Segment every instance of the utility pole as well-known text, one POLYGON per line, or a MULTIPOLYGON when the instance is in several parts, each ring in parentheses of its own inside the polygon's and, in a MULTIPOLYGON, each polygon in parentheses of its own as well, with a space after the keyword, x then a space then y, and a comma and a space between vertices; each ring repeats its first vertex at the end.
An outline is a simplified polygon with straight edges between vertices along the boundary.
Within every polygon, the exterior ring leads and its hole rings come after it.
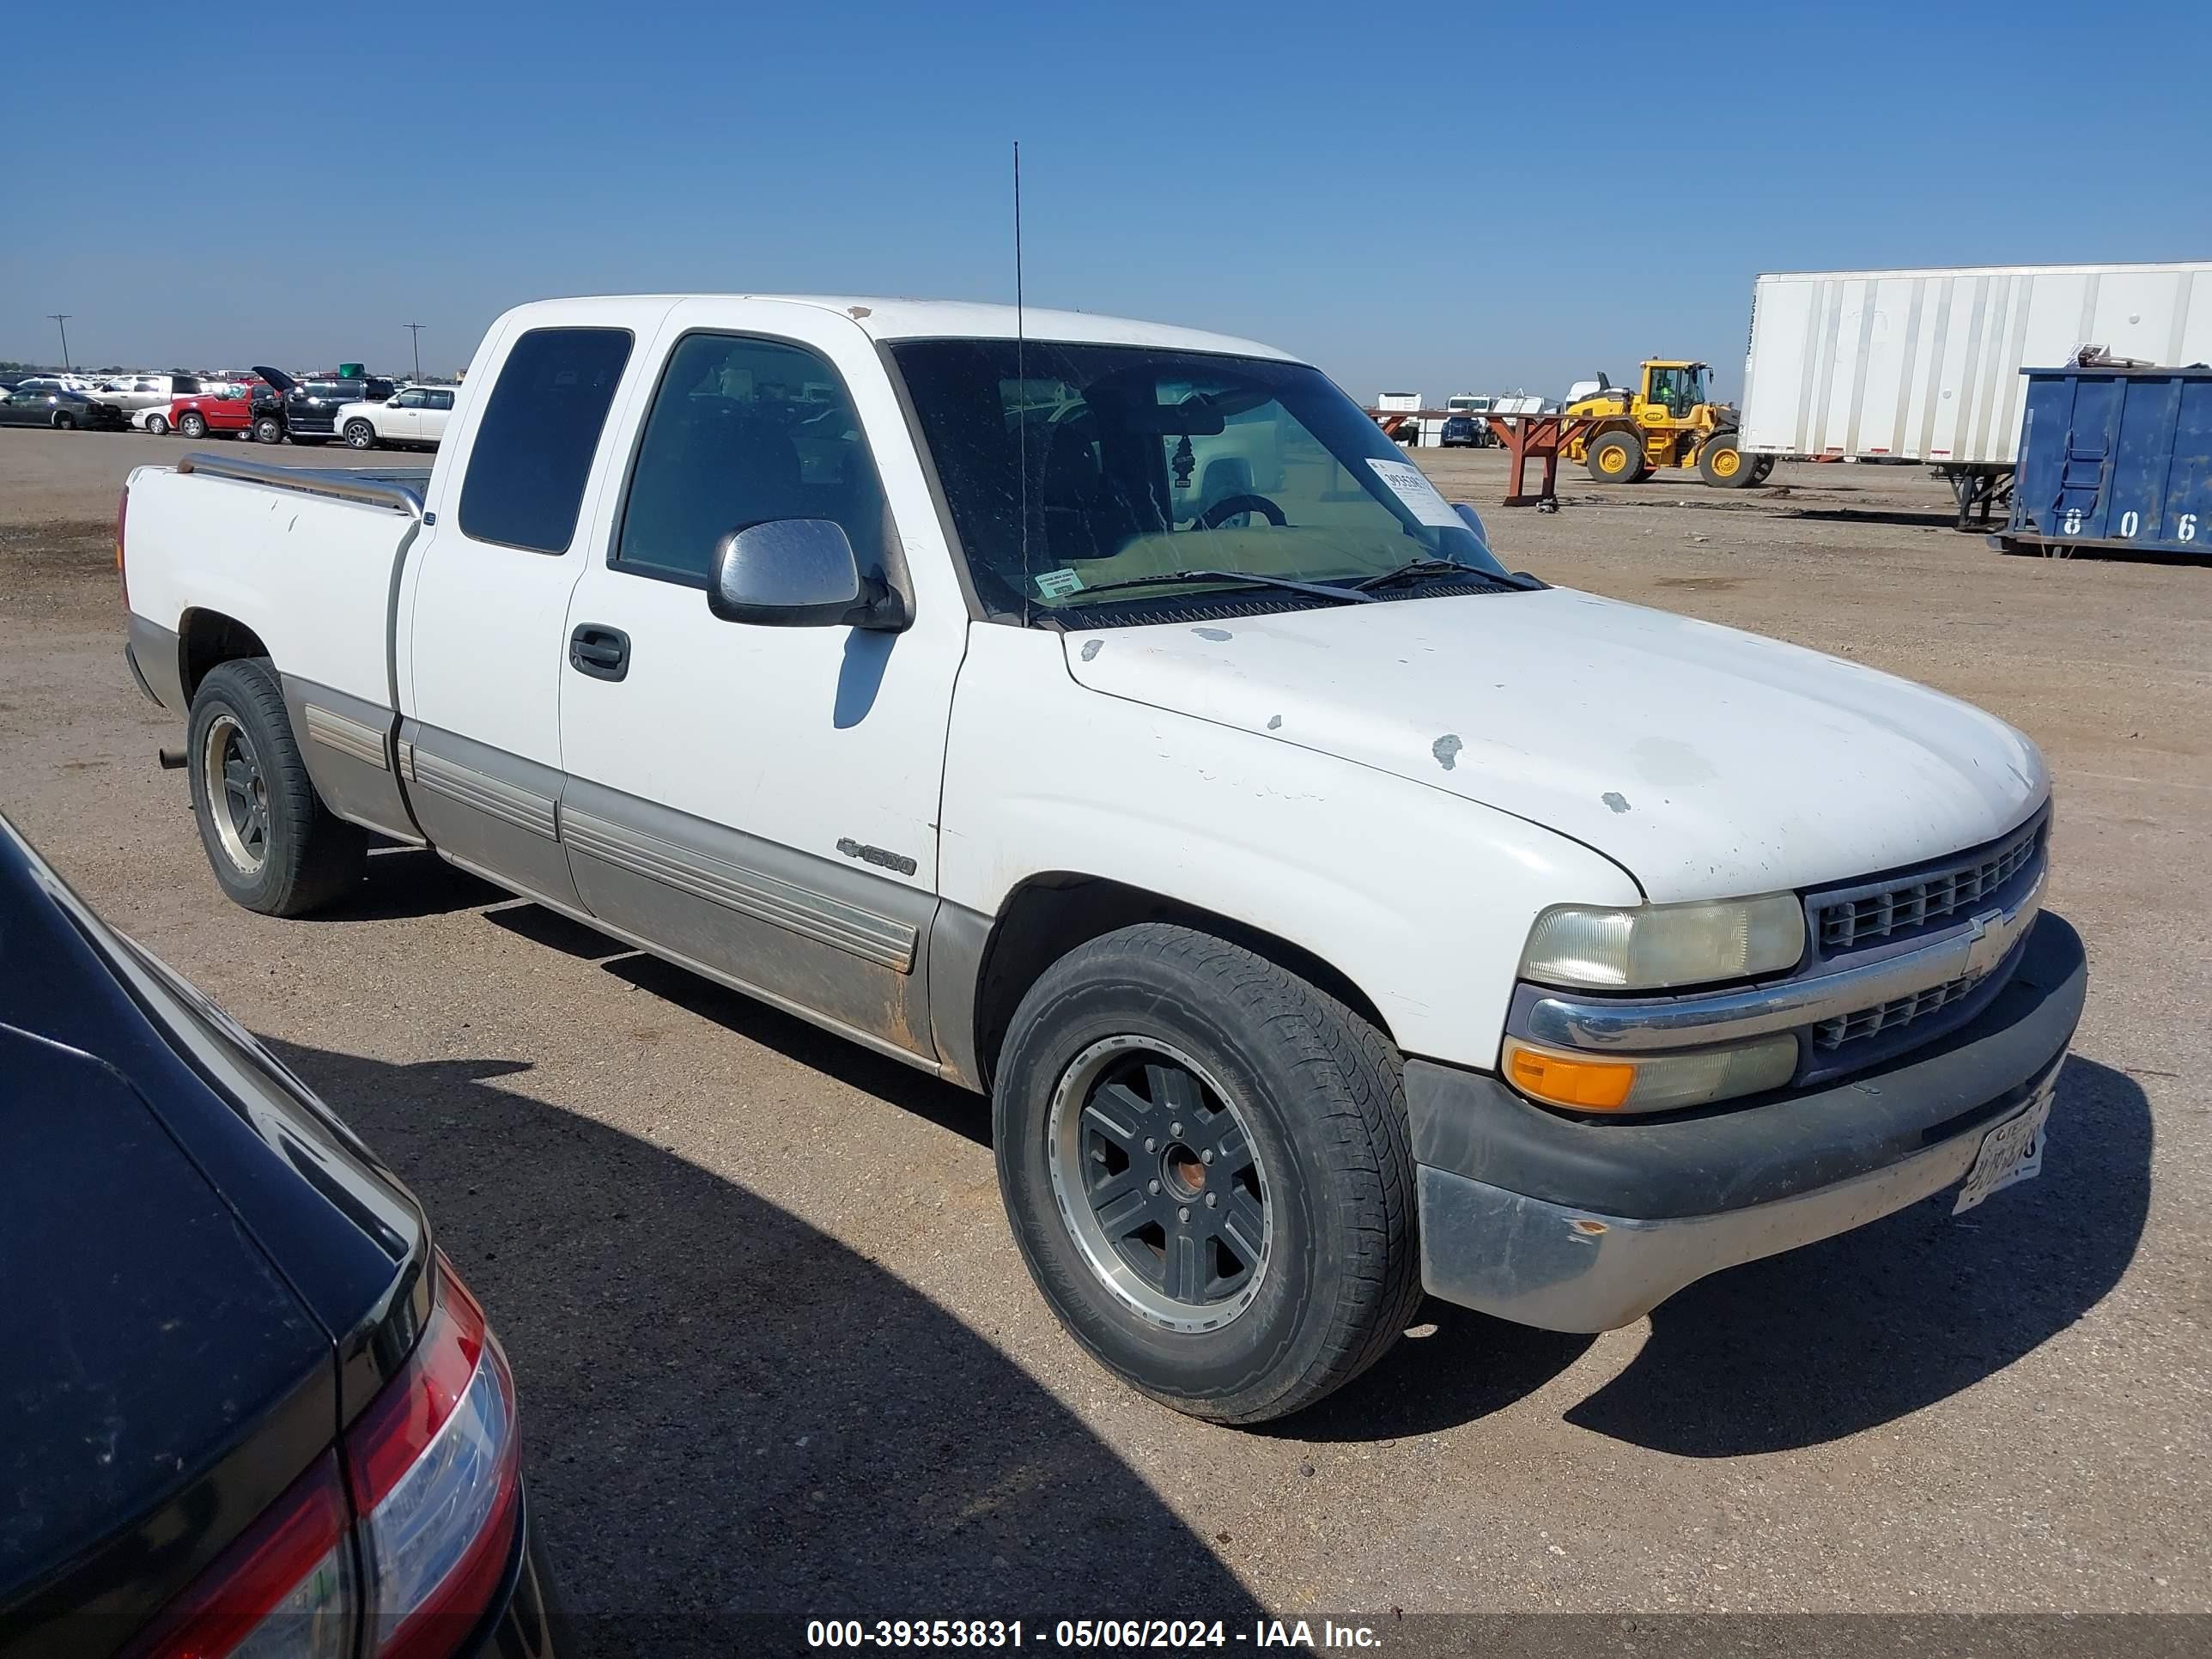
POLYGON ((415 378, 419 382, 422 377, 419 346, 419 336, 425 325, 415 322, 410 322, 404 325, 411 333, 414 352, 415 378))
POLYGON ((47 313, 50 319, 57 321, 60 332, 64 357, 64 374, 73 373, 73 367, 70 362, 66 334, 65 322, 71 319, 75 313, 47 313))

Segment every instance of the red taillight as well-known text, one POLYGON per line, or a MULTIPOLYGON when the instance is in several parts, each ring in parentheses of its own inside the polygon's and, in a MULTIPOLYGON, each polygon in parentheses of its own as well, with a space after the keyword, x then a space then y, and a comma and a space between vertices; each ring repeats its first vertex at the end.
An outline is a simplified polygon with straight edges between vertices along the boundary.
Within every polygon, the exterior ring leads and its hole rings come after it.
POLYGON ((480 1307, 441 1255, 433 1263, 439 1290, 432 1314, 405 1365, 346 1433, 339 1450, 323 1456, 131 1646, 130 1659, 411 1659, 456 1651, 482 1621, 505 1576, 520 1516, 519 1451, 512 1376, 480 1307))
POLYGON ((473 1630, 505 1575, 520 1513, 520 1469, 512 1377, 479 1306, 441 1256, 441 1292, 434 1312, 405 1368, 346 1436, 345 1452, 365 1555, 371 1652, 386 1658, 451 1651, 473 1630))
POLYGON ((127 520, 129 488, 127 483, 119 493, 116 520, 115 549, 117 570, 125 606, 128 608, 129 599, 127 571, 125 562, 125 533, 127 520))
POLYGON ((336 1455, 326 1455, 265 1511, 128 1650, 134 1659, 216 1659, 216 1656, 297 1655, 303 1659, 336 1659, 350 1653, 358 1600, 349 1511, 336 1455))

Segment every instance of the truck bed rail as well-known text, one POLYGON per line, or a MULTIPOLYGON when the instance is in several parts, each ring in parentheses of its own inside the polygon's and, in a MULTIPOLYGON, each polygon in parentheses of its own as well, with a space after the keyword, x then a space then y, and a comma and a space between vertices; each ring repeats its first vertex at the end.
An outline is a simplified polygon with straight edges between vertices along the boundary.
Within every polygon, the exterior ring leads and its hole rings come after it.
POLYGON ((419 520, 425 510, 421 487, 428 478, 428 470, 350 470, 298 468, 241 460, 210 453, 195 451, 180 459, 174 470, 180 474, 198 473, 307 494, 319 495, 390 510, 419 520))

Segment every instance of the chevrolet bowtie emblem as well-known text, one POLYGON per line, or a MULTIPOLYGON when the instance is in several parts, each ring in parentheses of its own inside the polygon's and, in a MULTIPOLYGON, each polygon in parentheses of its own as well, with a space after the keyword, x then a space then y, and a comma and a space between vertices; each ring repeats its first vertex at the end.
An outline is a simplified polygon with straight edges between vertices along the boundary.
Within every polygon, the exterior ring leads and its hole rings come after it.
POLYGON ((2002 909, 1992 909, 1971 918, 1965 977, 1976 981, 1996 967, 2002 960, 2013 943, 2018 916, 2008 917, 2002 909))

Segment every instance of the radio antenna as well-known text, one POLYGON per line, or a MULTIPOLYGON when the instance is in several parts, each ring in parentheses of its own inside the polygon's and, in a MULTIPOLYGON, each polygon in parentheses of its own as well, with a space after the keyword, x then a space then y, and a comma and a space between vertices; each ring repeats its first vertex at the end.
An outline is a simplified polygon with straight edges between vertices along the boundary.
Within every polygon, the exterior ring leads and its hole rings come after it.
POLYGON ((1031 588, 1029 514, 1027 500, 1028 475, 1026 449, 1027 416, 1019 143, 1016 139, 1012 145, 1014 254, 1016 285, 1016 380, 1015 411, 1018 441, 1019 533, 1023 623, 1026 629, 1030 620, 1031 588))

